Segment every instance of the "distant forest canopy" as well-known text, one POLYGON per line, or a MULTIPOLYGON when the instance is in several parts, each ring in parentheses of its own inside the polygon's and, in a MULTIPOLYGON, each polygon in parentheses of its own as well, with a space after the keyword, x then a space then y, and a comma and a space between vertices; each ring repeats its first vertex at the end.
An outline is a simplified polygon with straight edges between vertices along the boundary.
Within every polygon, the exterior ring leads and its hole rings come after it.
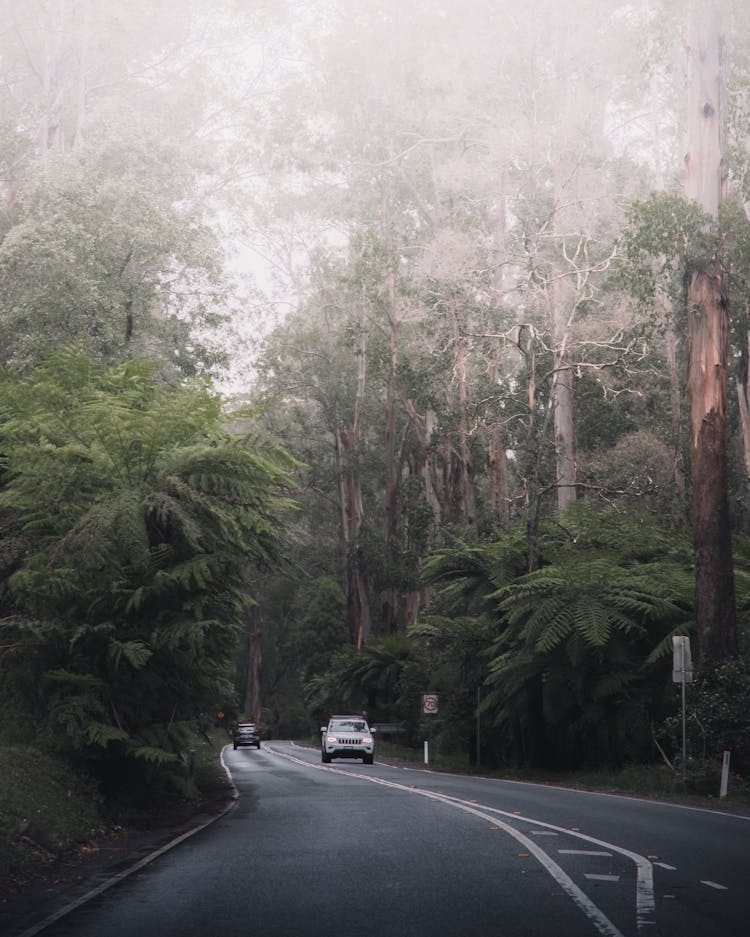
POLYGON ((0 1, 6 29, 0 35, 0 353, 1 699, 68 751, 178 779, 179 724, 218 711, 257 720, 268 734, 307 735, 331 710, 356 709, 419 738, 421 693, 440 694, 432 731, 446 749, 474 755, 477 706, 487 725, 481 757, 496 763, 555 768, 674 756, 672 635, 690 634, 699 671, 695 693, 713 752, 728 744, 749 765, 747 705, 711 715, 711 700, 750 692, 747 657, 750 556, 750 394, 747 387, 750 296, 750 10, 745 2, 538 0, 522 5, 485 0, 347 2, 343 0, 135 0, 0 1), (88 537, 98 552, 91 580, 79 575, 88 537), (159 684, 158 705, 138 705, 159 684))

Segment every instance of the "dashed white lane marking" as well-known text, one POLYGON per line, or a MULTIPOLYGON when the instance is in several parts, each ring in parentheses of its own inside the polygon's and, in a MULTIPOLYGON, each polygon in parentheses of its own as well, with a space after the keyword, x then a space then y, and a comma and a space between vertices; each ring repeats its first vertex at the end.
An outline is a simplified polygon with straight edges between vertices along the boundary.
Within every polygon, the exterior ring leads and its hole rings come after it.
POLYGON ((711 888, 719 890, 728 890, 727 886, 724 886, 718 883, 708 880, 701 880, 701 884, 703 884, 711 888))
POLYGON ((606 851, 588 850, 566 849, 558 849, 558 853, 568 855, 597 856, 611 857, 612 853, 606 851))
MULTIPOLYGON (((463 808, 464 812, 473 814, 498 826, 515 839, 533 855, 572 900, 584 913, 603 937, 623 937, 621 932, 548 854, 538 847, 533 841, 518 830, 494 816, 471 807, 463 808)), ((458 807, 462 805, 454 798, 447 798, 439 793, 405 787, 397 783, 371 778, 375 783, 382 783, 386 786, 409 791, 434 800, 458 807)))
POLYGON ((590 880, 599 881, 620 882, 620 875, 611 874, 584 873, 584 877, 590 880))
POLYGON ((667 863, 661 862, 656 860, 653 864, 657 866, 666 870, 673 871, 677 871, 676 867, 667 863))
MULTIPOLYGON (((589 836, 578 831, 574 831, 545 822, 526 817, 521 818, 495 807, 484 807, 494 814, 506 816, 513 820, 522 820, 527 823, 566 835, 573 836, 592 845, 605 847, 631 860, 636 865, 636 914, 637 928, 639 932, 646 931, 655 924, 655 905, 653 871, 652 863, 646 857, 611 843, 589 836)), ((445 795, 440 795, 447 799, 452 799, 445 795)))
POLYGON ((535 836, 540 836, 555 837, 559 835, 557 832, 544 830, 534 830, 530 831, 530 835, 535 836))
MULTIPOLYGON (((512 820, 518 820, 540 826, 549 826, 540 821, 516 816, 492 807, 475 808, 467 801, 437 792, 420 789, 370 775, 346 772, 347 776, 360 778, 390 788, 417 795, 461 809, 465 813, 472 814, 501 828, 527 849, 557 882, 563 890, 590 920, 602 937, 623 937, 622 933, 551 857, 519 830, 500 820, 498 815, 508 816, 512 820), (483 811, 492 810, 492 815, 483 811)), ((279 757, 313 769, 341 773, 339 769, 321 766, 277 750, 269 746, 268 750, 279 757)), ((641 928, 643 907, 637 899, 637 920, 639 929, 641 928)), ((596 844, 601 842, 579 834, 573 834, 596 844)), ((564 828, 554 827, 554 831, 568 833, 564 828)), ((633 858, 635 854, 613 847, 633 858)), ((637 898, 641 897, 637 889, 637 898)))

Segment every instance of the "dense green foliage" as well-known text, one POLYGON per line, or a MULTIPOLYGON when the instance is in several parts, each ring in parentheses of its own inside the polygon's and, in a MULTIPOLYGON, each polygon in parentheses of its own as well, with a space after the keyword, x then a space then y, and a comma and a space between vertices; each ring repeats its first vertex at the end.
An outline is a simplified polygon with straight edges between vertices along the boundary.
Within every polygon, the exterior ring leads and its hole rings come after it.
MULTIPOLYGON (((99 777, 187 789, 182 758, 189 720, 220 709, 261 721, 270 734, 306 735, 335 709, 365 710, 372 720, 403 724, 402 740, 417 743, 427 730, 446 750, 501 765, 561 768, 655 759, 654 736, 672 758, 670 636, 694 629, 685 275, 722 255, 732 311, 728 383, 729 476, 741 647, 750 615, 750 462, 741 436, 750 320, 747 4, 728 0, 726 168, 732 194, 715 220, 682 197, 684 88, 675 64, 685 11, 673 0, 636 3, 540 0, 524 8, 491 0, 268 3, 245 5, 235 0, 34 4, 0 0, 12 28, 0 35, 0 378, 0 700, 9 716, 4 731, 84 760, 99 777), (259 435, 231 434, 212 384, 221 363, 232 365, 232 385, 251 407, 234 422, 259 435), (425 723, 419 701, 427 690, 440 693, 440 715, 425 723), (288 486, 299 509, 286 512, 288 486), (243 356, 257 341, 251 369, 243 356)), ((712 757, 726 743, 744 752, 748 735, 719 677, 696 687, 712 757)))
POLYGON ((149 766, 176 762, 182 722, 215 710, 235 696, 231 680, 238 639, 250 601, 248 572, 272 562, 279 508, 285 503, 277 496, 291 462, 277 446, 224 432, 221 402, 203 383, 167 386, 157 378, 155 366, 139 359, 108 367, 95 366, 86 354, 74 348, 53 355, 21 378, 7 373, 0 384, 0 445, 4 485, 0 497, 4 539, 2 693, 4 706, 43 743, 101 763, 100 772, 123 771, 120 761, 138 760, 146 774, 149 766))
MULTIPOLYGON (((429 729, 444 752, 475 754, 477 716, 483 727, 480 756, 485 763, 558 770, 605 765, 613 768, 654 759, 656 735, 675 759, 681 742, 669 727, 677 696, 672 680, 672 634, 694 634, 692 556, 689 539, 680 531, 665 531, 652 520, 576 505, 557 523, 543 525, 540 569, 525 573, 522 530, 515 530, 488 544, 458 544, 435 553, 425 566, 425 576, 436 592, 426 615, 406 634, 372 640, 360 653, 353 649, 332 655, 329 672, 307 685, 309 709, 319 715, 342 706, 366 711, 374 721, 404 722, 407 740, 418 741, 429 726, 420 716, 420 697, 429 690, 440 695, 440 713, 431 719, 429 729)), ((691 687, 691 705, 705 735, 693 754, 720 757, 724 746, 736 751, 739 770, 745 766, 748 730, 742 713, 745 665, 731 661, 721 673, 691 687)), ((740 606, 748 607, 747 576, 738 575, 740 606)), ((743 556, 747 545, 738 542, 738 555, 743 556)))
MULTIPOLYGON (((445 748, 474 756, 478 720, 483 762, 556 768, 660 759, 661 726, 676 710, 670 668, 672 635, 691 634, 698 664, 701 644, 695 629, 690 410, 684 384, 689 361, 685 273, 708 268, 721 255, 731 312, 731 351, 727 376, 728 461, 740 648, 747 654, 748 488, 741 413, 747 378, 748 253, 746 5, 727 3, 727 196, 716 219, 683 197, 685 87, 673 67, 686 12, 676 4, 583 4, 572 17, 564 4, 544 1, 514 13, 508 30, 504 5, 472 0, 471 14, 447 3, 436 18, 425 3, 364 6, 353 15, 334 2, 329 31, 308 48, 310 69, 283 100, 291 114, 318 109, 326 127, 286 151, 299 172, 290 186, 277 176, 290 233, 302 214, 342 239, 316 236, 296 309, 268 337, 257 369, 267 424, 305 466, 297 474, 301 509, 288 550, 301 576, 273 570, 263 587, 265 701, 274 731, 308 733, 330 709, 362 708, 375 720, 403 722, 413 742, 430 727, 445 748), (344 587, 348 621, 357 620, 342 650, 329 649, 327 670, 310 675, 305 664, 309 636, 298 631, 318 583, 332 579, 344 587), (420 694, 440 692, 440 714, 427 724, 420 718, 420 694), (643 119, 643 96, 654 102, 654 123, 643 119), (352 29, 369 40, 352 52, 352 29)), ((708 745, 714 757, 720 743, 718 730, 708 745)))

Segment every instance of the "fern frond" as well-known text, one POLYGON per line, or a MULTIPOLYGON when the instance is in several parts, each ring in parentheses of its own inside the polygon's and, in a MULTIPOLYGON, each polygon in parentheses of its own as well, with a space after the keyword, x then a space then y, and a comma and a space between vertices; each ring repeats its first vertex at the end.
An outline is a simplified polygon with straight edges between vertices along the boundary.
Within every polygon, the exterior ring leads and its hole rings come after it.
POLYGON ((130 755, 137 759, 143 760, 149 763, 160 767, 177 762, 179 760, 176 754, 157 747, 149 746, 140 746, 130 751, 130 755))
POLYGON ((599 701, 618 697, 636 682, 639 676, 631 671, 618 671, 606 674, 600 677, 593 686, 591 690, 591 699, 599 701))
POLYGON ((97 745, 105 749, 110 742, 119 741, 127 741, 129 738, 128 733, 121 729, 110 724, 101 722, 89 721, 85 728, 85 736, 88 744, 97 745))
POLYGON ((122 641, 113 637, 108 644, 107 652, 116 672, 123 657, 135 671, 142 669, 150 659, 153 654, 153 650, 141 640, 122 641))

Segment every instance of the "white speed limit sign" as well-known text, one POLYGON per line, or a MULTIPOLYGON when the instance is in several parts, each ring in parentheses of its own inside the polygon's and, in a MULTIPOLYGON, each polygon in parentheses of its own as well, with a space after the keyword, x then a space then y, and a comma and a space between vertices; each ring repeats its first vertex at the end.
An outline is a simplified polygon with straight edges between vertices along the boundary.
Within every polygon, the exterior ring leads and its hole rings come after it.
POLYGON ((422 701, 422 710, 424 714, 436 714, 438 711, 438 695, 433 693, 423 694, 422 701))

